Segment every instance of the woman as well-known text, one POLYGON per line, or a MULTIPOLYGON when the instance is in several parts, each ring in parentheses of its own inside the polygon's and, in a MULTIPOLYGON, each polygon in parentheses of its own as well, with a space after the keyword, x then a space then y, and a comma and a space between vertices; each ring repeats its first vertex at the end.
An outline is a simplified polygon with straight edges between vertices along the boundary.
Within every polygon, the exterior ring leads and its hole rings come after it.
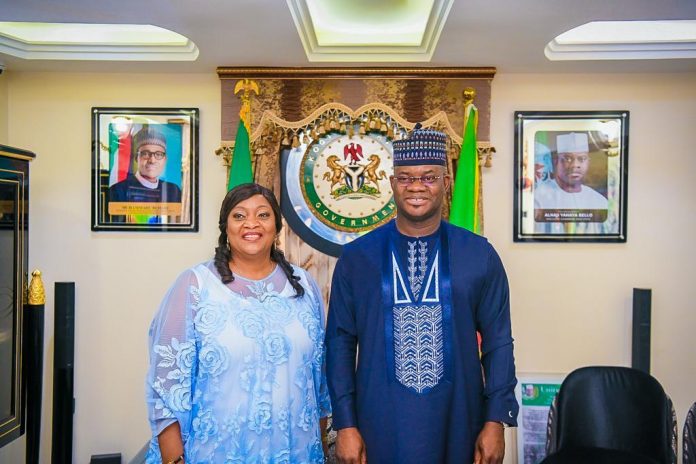
POLYGON ((228 192, 222 203, 219 224, 220 234, 214 260, 202 263, 184 272, 166 295, 150 328, 150 368, 147 380, 147 399, 153 436, 147 463, 321 463, 324 459, 320 421, 331 412, 325 377, 323 348, 324 316, 321 294, 314 281, 303 269, 290 265, 274 243, 282 226, 279 206, 272 192, 256 184, 243 184, 228 192))

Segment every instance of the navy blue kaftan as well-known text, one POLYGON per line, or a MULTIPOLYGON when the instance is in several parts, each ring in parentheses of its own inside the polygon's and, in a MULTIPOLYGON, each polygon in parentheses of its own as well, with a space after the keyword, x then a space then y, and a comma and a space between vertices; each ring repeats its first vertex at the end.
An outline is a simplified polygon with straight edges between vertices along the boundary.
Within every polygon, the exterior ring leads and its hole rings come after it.
POLYGON ((386 463, 472 463, 475 441, 485 421, 500 421, 516 426, 518 406, 514 396, 515 376, 510 320, 508 283, 503 266, 496 252, 486 239, 443 221, 438 231, 427 237, 415 238, 400 234, 393 221, 345 246, 334 272, 326 337, 328 381, 335 429, 357 426, 364 438, 369 464, 386 463), (479 359, 476 331, 482 334, 482 355, 479 359), (357 369, 355 361, 359 345, 357 369))

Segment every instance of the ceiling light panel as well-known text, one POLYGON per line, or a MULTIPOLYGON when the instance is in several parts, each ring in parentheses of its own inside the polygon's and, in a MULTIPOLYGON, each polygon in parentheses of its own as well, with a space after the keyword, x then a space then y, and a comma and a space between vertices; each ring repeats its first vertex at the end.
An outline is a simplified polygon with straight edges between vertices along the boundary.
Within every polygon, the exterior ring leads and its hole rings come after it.
POLYGON ((383 0, 379 1, 355 0, 334 0, 329 2, 316 0, 287 0, 292 15, 309 61, 355 62, 364 61, 430 61, 453 0, 383 0))
POLYGON ((189 39, 178 33, 152 25, 112 24, 39 23, 22 22, 0 22, 0 52, 28 60, 89 60, 112 61, 193 61, 198 57, 199 51, 195 44, 189 39))
POLYGON ((597 21, 584 24, 559 35, 546 46, 545 55, 550 60, 633 60, 656 59, 685 59, 696 58, 696 20, 663 20, 659 21, 597 21))

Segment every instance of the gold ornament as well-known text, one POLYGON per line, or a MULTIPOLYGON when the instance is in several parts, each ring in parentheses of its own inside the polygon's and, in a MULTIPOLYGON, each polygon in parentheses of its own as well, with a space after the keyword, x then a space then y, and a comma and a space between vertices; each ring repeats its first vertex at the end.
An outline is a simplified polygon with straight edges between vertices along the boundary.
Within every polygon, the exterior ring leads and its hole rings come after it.
POLYGON ((41 305, 45 304, 45 295, 44 286, 41 277, 41 272, 37 269, 32 272, 32 277, 31 281, 29 285, 28 294, 28 304, 33 305, 41 305))
POLYGON ((463 91, 463 95, 464 103, 465 106, 472 103, 476 95, 476 92, 474 88, 470 87, 466 87, 463 91))

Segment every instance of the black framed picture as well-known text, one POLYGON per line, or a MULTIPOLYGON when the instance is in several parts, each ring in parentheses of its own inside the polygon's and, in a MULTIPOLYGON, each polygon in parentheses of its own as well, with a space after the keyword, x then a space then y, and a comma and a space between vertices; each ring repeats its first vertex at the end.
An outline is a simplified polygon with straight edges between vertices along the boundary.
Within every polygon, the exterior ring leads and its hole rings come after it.
POLYGON ((92 111, 92 231, 169 231, 198 232, 198 136, 199 112, 197 108, 114 108, 94 107, 92 111))
POLYGON ((628 147, 629 111, 516 111, 515 115, 514 224, 513 241, 518 242, 537 241, 606 242, 626 242, 628 147))

